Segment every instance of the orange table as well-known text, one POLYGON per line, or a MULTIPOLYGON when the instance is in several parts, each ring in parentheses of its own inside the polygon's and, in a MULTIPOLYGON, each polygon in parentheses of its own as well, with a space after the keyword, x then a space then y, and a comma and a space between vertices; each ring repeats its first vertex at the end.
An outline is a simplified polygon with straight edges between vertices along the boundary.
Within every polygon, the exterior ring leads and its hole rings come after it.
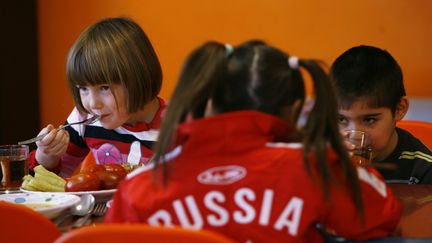
POLYGON ((399 224, 398 234, 404 237, 432 237, 432 185, 419 185, 397 184, 388 184, 394 193, 396 197, 398 197, 404 208, 401 220, 399 224))

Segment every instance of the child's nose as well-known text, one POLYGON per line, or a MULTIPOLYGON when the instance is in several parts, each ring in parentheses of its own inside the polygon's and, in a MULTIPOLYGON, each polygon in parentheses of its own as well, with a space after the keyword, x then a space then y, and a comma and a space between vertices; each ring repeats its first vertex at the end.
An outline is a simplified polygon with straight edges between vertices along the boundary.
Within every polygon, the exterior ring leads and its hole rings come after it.
POLYGON ((98 109, 102 107, 102 103, 98 97, 93 95, 92 94, 89 98, 89 105, 91 109, 98 109))
POLYGON ((348 127, 348 130, 358 130, 358 126, 354 125, 352 125, 348 127))
POLYGON ((349 126, 348 130, 355 130, 364 131, 364 126, 363 126, 360 124, 353 123, 349 126))

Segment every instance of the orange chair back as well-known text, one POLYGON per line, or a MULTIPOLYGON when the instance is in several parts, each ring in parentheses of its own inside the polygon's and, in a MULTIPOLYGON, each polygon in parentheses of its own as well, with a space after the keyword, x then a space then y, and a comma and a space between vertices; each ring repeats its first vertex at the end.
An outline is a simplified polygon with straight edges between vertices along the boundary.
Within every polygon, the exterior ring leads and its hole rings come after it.
POLYGON ((156 227, 140 224, 100 224, 100 225, 84 227, 69 232, 61 236, 55 243, 94 243, 98 242, 111 243, 121 243, 126 242, 130 243, 147 242, 159 242, 192 243, 196 243, 200 242, 205 243, 232 243, 235 242, 219 234, 204 230, 189 230, 176 227, 164 228, 166 227, 156 227))
POLYGON ((428 148, 432 148, 432 123, 423 121, 409 120, 401 120, 397 122, 397 127, 399 127, 405 130, 406 130, 412 134, 424 143, 428 148))
POLYGON ((0 202, 0 242, 18 242, 41 243, 51 243, 61 235, 60 230, 47 218, 41 214, 25 206, 6 202, 0 202))

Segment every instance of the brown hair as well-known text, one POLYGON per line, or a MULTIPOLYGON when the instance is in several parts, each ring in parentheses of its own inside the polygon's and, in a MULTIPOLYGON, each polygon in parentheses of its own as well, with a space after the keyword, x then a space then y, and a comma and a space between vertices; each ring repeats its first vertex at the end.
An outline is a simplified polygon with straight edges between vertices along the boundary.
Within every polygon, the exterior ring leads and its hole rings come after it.
POLYGON ((108 18, 100 21, 87 28, 84 32, 82 32, 70 50, 67 60, 66 70, 68 83, 76 105, 80 112, 87 112, 83 106, 77 86, 82 86, 104 84, 110 85, 115 84, 119 84, 124 87, 126 100, 126 107, 128 112, 132 113, 137 111, 159 94, 162 83, 162 71, 159 61, 150 41, 140 26, 130 19, 126 18, 108 18))
POLYGON ((401 100, 407 94, 404 87, 402 70, 397 62, 390 53, 386 50, 371 46, 361 45, 350 48, 338 57, 334 62, 330 70, 330 78, 335 88, 340 108, 349 109, 353 103, 362 98, 366 99, 369 107, 373 107, 378 108, 383 107, 388 108, 395 114, 397 107, 401 100))
POLYGON ((297 68, 293 68, 288 65, 288 55, 283 52, 260 41, 249 41, 235 48, 232 53, 228 53, 224 45, 216 42, 208 42, 191 53, 184 66, 176 88, 172 97, 163 121, 159 137, 159 142, 156 146, 154 160, 156 171, 162 167, 162 175, 165 184, 167 169, 163 162, 165 154, 174 148, 175 131, 178 124, 184 121, 189 114, 194 118, 204 117, 206 103, 210 98, 216 113, 244 110, 255 110, 281 117, 285 115, 287 109, 292 109, 296 101, 304 102, 305 98, 304 80, 299 68, 304 68, 312 78, 315 92, 315 104, 309 114, 306 124, 303 129, 304 159, 306 169, 310 172, 311 165, 317 168, 325 196, 329 196, 329 184, 332 178, 327 159, 327 149, 329 144, 339 156, 338 162, 353 192, 353 198, 358 209, 363 213, 360 188, 356 171, 350 160, 338 129, 337 120, 337 105, 333 89, 326 73, 317 61, 313 60, 299 59, 297 68))

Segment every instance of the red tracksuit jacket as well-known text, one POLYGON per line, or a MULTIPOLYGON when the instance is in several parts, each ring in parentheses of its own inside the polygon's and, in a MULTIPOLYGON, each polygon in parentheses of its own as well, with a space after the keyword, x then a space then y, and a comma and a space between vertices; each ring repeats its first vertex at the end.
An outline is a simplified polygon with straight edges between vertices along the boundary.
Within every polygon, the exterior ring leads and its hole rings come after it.
POLYGON ((303 160, 302 145, 297 143, 274 143, 279 137, 287 134, 289 126, 283 121, 276 117, 253 111, 242 111, 229 113, 194 121, 181 125, 178 132, 181 144, 169 155, 175 157, 167 163, 169 174, 166 187, 155 181, 150 168, 141 168, 128 177, 121 185, 116 193, 111 207, 106 218, 106 222, 146 223, 152 225, 179 225, 183 227, 216 231, 240 242, 322 242, 322 238, 316 227, 317 222, 344 238, 359 240, 390 235, 395 228, 401 215, 401 208, 398 201, 374 169, 361 167, 357 168, 361 185, 365 214, 364 224, 362 224, 358 211, 355 207, 345 180, 341 174, 341 170, 336 164, 337 157, 329 150, 329 162, 335 181, 330 188, 330 198, 325 200, 318 178, 306 172, 303 160))

